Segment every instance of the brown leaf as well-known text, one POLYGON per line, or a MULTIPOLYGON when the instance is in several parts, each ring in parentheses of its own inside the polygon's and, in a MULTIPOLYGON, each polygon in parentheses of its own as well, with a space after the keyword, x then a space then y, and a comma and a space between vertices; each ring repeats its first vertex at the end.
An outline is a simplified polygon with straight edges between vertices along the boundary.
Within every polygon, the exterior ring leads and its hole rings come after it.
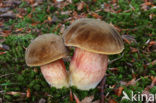
POLYGON ((48 21, 51 22, 52 20, 51 16, 48 16, 48 21))
POLYGON ((65 25, 64 24, 61 26, 60 33, 64 33, 65 29, 65 25))
POLYGON ((96 13, 94 12, 91 13, 91 14, 94 18, 99 19, 103 18, 102 17, 96 13))
POLYGON ((123 87, 119 87, 119 88, 115 90, 115 94, 118 96, 121 96, 122 92, 124 88, 123 87))
POLYGON ((90 97, 86 97, 80 102, 83 103, 92 103, 92 102, 94 98, 94 96, 88 96, 90 97))
POLYGON ((156 44, 156 41, 151 41, 150 40, 149 45, 153 45, 156 44))
POLYGON ((29 98, 31 97, 31 93, 29 87, 26 92, 26 97, 29 98))
POLYGON ((24 97, 26 96, 26 93, 17 92, 12 91, 10 92, 5 93, 7 94, 15 96, 18 95, 24 97))
POLYGON ((147 65, 155 65, 156 64, 156 60, 154 60, 150 63, 147 63, 147 65))
POLYGON ((138 52, 138 49, 136 48, 130 47, 132 53, 138 52))
POLYGON ((133 36, 129 35, 122 35, 122 38, 126 43, 131 44, 132 42, 137 43, 137 42, 133 36))
POLYGON ((46 103, 46 100, 43 98, 41 98, 38 103, 46 103))
POLYGON ((154 14, 150 14, 149 17, 151 21, 155 15, 154 14))
MULTIPOLYGON (((137 78, 133 78, 133 79, 127 82, 123 81, 120 81, 120 84, 123 85, 129 86, 132 85, 136 85, 136 83, 142 78, 135 79, 137 78)), ((147 77, 146 76, 146 78, 147 78, 147 77)))
POLYGON ((78 97, 73 93, 75 101, 77 102, 75 103, 81 103, 78 97))
POLYGON ((70 89, 70 101, 73 102, 74 101, 73 98, 72 91, 70 89))
POLYGON ((79 11, 83 9, 84 8, 84 4, 85 4, 82 0, 79 4, 78 2, 77 10, 79 11))
POLYGON ((0 55, 7 53, 5 52, 0 52, 0 55))
POLYGON ((67 2, 72 3, 72 0, 67 0, 67 2))
POLYGON ((5 37, 6 37, 11 34, 11 30, 4 30, 2 31, 2 35, 0 35, 0 36, 5 37))
POLYGON ((17 27, 16 32, 20 32, 23 31, 24 28, 18 28, 17 27))
POLYGON ((98 0, 93 0, 91 1, 96 2, 98 0))
POLYGON ((119 1, 117 0, 113 0, 113 3, 117 3, 119 1))
POLYGON ((110 98, 109 103, 117 103, 115 100, 111 99, 110 98))

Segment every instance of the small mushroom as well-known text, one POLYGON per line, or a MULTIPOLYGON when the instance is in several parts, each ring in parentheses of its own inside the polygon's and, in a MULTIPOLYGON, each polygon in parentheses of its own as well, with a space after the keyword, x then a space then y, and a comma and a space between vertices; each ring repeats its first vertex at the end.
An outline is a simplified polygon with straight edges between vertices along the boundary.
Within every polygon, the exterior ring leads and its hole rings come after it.
POLYGON ((69 46, 73 46, 75 47, 75 51, 70 64, 70 75, 69 79, 70 85, 76 86, 79 89, 84 90, 88 90, 96 87, 102 79, 104 77, 107 67, 108 61, 108 57, 107 55, 117 54, 122 52, 124 48, 124 47, 122 39, 119 34, 112 26, 102 21, 94 19, 84 18, 82 19, 76 20, 73 24, 66 29, 63 35, 65 45, 69 46))
POLYGON ((45 79, 50 85, 55 87, 57 88, 68 87, 68 78, 66 68, 64 63, 62 59, 64 57, 68 55, 67 49, 66 49, 64 45, 63 40, 62 38, 56 35, 52 34, 46 34, 39 36, 31 42, 31 43, 26 50, 25 56, 26 64, 29 66, 41 66, 41 71, 45 79))

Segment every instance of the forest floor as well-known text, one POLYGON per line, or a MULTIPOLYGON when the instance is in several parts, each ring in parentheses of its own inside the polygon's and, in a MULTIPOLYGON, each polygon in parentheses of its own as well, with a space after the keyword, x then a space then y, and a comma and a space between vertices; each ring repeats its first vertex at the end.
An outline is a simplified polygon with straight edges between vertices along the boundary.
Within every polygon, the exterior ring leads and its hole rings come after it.
POLYGON ((0 0, 0 102, 7 103, 75 103, 79 101, 82 103, 91 103, 92 100, 97 102, 102 100, 100 98, 104 98, 105 103, 142 103, 138 96, 142 94, 156 94, 156 24, 156 0, 85 0, 68 0, 64 1, 58 0, 0 0), (47 33, 54 33, 61 36, 64 31, 73 21, 85 17, 99 19, 103 20, 112 25, 116 28, 121 35, 123 39, 125 47, 123 53, 109 56, 110 61, 112 61, 108 66, 107 72, 106 81, 104 85, 98 85, 95 89, 88 91, 83 91, 79 90, 74 87, 68 88, 58 89, 49 86, 43 77, 40 71, 39 67, 28 67, 25 62, 25 51, 26 47, 30 44, 31 40, 40 35, 47 33), (137 95, 137 99, 132 102, 132 92, 137 95), (130 100, 123 99, 124 93, 127 94, 130 100), (101 88, 104 88, 104 97, 101 97, 101 88))

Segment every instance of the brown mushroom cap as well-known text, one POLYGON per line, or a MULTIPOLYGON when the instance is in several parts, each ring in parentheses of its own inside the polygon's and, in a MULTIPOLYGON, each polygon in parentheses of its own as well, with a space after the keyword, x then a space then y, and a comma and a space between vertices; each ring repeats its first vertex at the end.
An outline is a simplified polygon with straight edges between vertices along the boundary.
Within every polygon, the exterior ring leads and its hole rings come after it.
POLYGON ((122 52, 124 48, 123 42, 122 39, 119 34, 114 28, 114 27, 108 24, 103 21, 95 19, 84 18, 82 19, 76 20, 64 33, 63 35, 64 41, 67 46, 73 46, 92 52, 102 54, 106 54, 108 55, 113 54, 117 54, 122 52))
POLYGON ((44 65, 67 56, 67 54, 68 54, 63 42, 63 39, 61 37, 54 34, 45 34, 40 36, 39 36, 31 42, 31 43, 26 50, 25 56, 26 64, 29 66, 39 66, 44 65))

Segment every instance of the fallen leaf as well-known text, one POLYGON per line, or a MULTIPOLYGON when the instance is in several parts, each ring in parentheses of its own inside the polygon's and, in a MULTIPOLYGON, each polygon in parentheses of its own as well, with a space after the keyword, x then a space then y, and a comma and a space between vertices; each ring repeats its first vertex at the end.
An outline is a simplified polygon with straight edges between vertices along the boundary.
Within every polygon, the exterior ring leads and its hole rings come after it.
POLYGON ((74 97, 74 98, 76 101, 76 103, 100 103, 100 101, 99 100, 92 102, 94 98, 94 96, 85 97, 84 99, 80 101, 78 97, 73 93, 74 97))
POLYGON ((16 18, 16 14, 13 13, 13 11, 9 11, 0 15, 0 18, 13 18, 11 19, 16 18))
POLYGON ((155 15, 154 14, 150 14, 149 17, 151 21, 155 15))
POLYGON ((68 15, 72 13, 72 11, 62 11, 61 14, 64 15, 68 15))
POLYGON ((85 4, 82 0, 79 4, 78 2, 77 10, 79 11, 83 9, 84 8, 84 4, 85 4))
POLYGON ((11 30, 4 30, 2 31, 0 36, 5 37, 6 37, 11 34, 11 30))
POLYGON ((0 52, 0 55, 7 53, 5 52, 0 52))
POLYGON ((23 31, 24 28, 18 28, 14 31, 19 32, 23 31))
POLYGON ((80 102, 83 103, 92 103, 92 102, 94 98, 94 96, 88 96, 90 97, 86 97, 80 102))
POLYGON ((122 38, 125 42, 129 44, 133 43, 137 43, 137 42, 133 36, 129 35, 122 35, 122 38))
POLYGON ((113 0, 113 3, 117 3, 119 1, 117 0, 113 0))
POLYGON ((70 89, 70 101, 73 102, 74 101, 73 98, 72 91, 70 89))
POLYGON ((138 52, 138 49, 136 48, 130 47, 132 53, 138 52))
POLYGON ((94 12, 91 13, 91 14, 94 18, 99 19, 101 19, 103 17, 94 12))
POLYGON ((72 0, 67 0, 67 2, 72 3, 72 0))
POLYGON ((75 101, 77 102, 75 103, 81 103, 78 97, 73 93, 75 101))
POLYGON ((150 63, 147 63, 147 65, 155 65, 156 64, 156 60, 154 60, 150 63))
POLYGON ((29 98, 31 97, 31 93, 29 87, 26 92, 26 97, 29 98))
MULTIPOLYGON (((135 79, 137 78, 133 78, 133 79, 127 82, 123 81, 120 81, 121 86, 122 85, 131 86, 132 84, 132 86, 136 85, 136 84, 140 79, 141 81, 141 78, 135 79)), ((146 78, 147 78, 147 77, 146 76, 146 78)))
POLYGON ((111 99, 110 98, 109 103, 117 103, 115 100, 111 99))
POLYGON ((115 92, 115 93, 118 97, 121 96, 122 92, 124 88, 122 87, 120 87, 116 89, 115 92))
POLYGON ((150 40, 149 45, 153 45, 156 44, 156 41, 151 41, 150 40))
POLYGON ((51 16, 48 16, 48 21, 51 22, 52 20, 51 16))
POLYGON ((64 23, 61 27, 60 32, 61 33, 63 34, 65 30, 65 26, 64 23))
POLYGON ((5 93, 7 94, 15 96, 18 95, 24 97, 26 96, 26 93, 17 92, 12 91, 10 92, 5 93))
POLYGON ((46 100, 43 98, 41 98, 38 103, 46 103, 46 100))

